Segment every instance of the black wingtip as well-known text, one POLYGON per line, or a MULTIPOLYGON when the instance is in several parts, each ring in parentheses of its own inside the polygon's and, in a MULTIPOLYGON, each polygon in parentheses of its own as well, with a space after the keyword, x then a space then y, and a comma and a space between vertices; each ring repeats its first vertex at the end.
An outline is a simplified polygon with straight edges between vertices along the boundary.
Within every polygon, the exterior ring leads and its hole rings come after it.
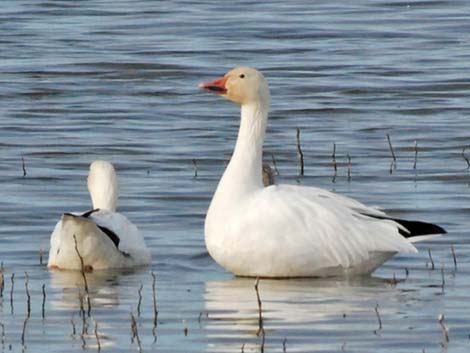
POLYGON ((96 224, 96 225, 103 233, 107 235, 117 248, 119 249, 119 247, 120 239, 118 235, 110 229, 106 227, 96 224))
POLYGON ((92 209, 82 214, 81 216, 87 218, 92 214, 99 211, 101 209, 97 208, 96 209, 92 209))
POLYGON ((411 237, 427 235, 440 234, 447 234, 446 230, 440 226, 435 224, 419 221, 399 219, 381 216, 366 214, 363 215, 377 219, 391 220, 401 225, 406 231, 400 228, 398 229, 400 234, 406 238, 411 238, 411 237))
POLYGON ((68 216, 77 217, 82 217, 87 218, 92 214, 99 211, 101 209, 97 208, 96 209, 92 209, 83 213, 84 214, 78 215, 67 212, 62 215, 68 216))
POLYGON ((401 229, 399 229, 399 233, 405 237, 410 238, 416 236, 428 235, 437 234, 447 234, 446 230, 440 226, 435 224, 418 221, 414 221, 398 219, 390 219, 403 226, 410 233, 407 233, 401 229))

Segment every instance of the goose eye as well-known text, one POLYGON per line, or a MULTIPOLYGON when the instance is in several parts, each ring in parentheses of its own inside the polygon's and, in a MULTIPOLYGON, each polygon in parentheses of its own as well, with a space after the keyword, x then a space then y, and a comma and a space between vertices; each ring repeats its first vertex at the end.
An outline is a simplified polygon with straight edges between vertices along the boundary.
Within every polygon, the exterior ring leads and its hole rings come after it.
POLYGON ((241 79, 245 78, 245 75, 244 74, 240 74, 239 76, 241 79))

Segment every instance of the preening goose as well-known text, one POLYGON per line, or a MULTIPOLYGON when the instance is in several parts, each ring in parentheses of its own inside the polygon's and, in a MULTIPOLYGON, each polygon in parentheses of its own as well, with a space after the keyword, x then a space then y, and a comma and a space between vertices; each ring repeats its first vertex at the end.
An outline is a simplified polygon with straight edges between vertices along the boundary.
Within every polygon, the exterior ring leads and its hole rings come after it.
POLYGON ((87 183, 93 205, 93 209, 83 213, 64 213, 56 225, 51 237, 51 245, 49 253, 48 268, 55 269, 80 270, 82 265, 75 246, 83 259, 85 270, 89 271, 113 268, 125 268, 149 264, 151 259, 150 253, 138 228, 123 215, 116 211, 118 195, 117 177, 113 165, 106 161, 97 161, 91 163, 87 183))
POLYGON ((441 227, 428 223, 395 219, 376 209, 366 206, 355 200, 320 188, 294 185, 272 185, 264 188, 262 181, 262 148, 268 117, 270 102, 270 93, 267 82, 260 72, 252 68, 240 67, 232 70, 219 79, 201 84, 200 88, 213 92, 241 106, 241 119, 239 132, 233 155, 217 187, 205 219, 205 243, 210 254, 221 266, 239 276, 253 276, 281 278, 363 274, 372 272, 397 252, 417 252, 413 242, 446 232, 441 227))

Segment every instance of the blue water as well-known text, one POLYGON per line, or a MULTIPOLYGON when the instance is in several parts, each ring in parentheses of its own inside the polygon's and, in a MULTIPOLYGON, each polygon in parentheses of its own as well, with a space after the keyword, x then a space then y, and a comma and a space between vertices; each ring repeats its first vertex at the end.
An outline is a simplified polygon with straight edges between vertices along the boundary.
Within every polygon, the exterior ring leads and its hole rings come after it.
POLYGON ((468 304, 470 261, 469 223, 470 173, 461 150, 470 158, 470 36, 470 3, 463 1, 357 1, 348 3, 336 1, 197 2, 181 1, 3 1, 0 19, 0 259, 4 264, 5 288, 0 303, 1 351, 57 352, 96 351, 95 321, 102 351, 138 351, 138 343, 131 341, 131 312, 136 316, 142 351, 187 352, 283 352, 309 352, 467 352, 470 346, 470 308, 468 304), (266 336, 257 338, 258 312, 253 279, 235 279, 212 261, 205 250, 203 228, 205 212, 234 145, 238 124, 238 107, 197 89, 198 82, 217 77, 239 64, 260 68, 270 82, 273 100, 265 148, 265 160, 271 163, 274 154, 279 171, 278 182, 319 186, 357 198, 367 204, 378 205, 394 216, 436 222, 450 233, 439 240, 419 244, 419 254, 398 255, 370 277, 348 280, 260 281, 266 336), (83 281, 78 274, 50 272, 38 260, 41 248, 46 262, 49 236, 61 212, 87 210, 91 205, 84 181, 90 161, 106 158, 115 164, 121 182, 120 210, 142 229, 153 256, 152 267, 135 272, 89 274, 92 317, 86 319, 84 336, 78 297, 83 281), (306 165, 305 177, 299 178, 295 134, 299 126, 306 165), (152 270, 157 274, 158 328, 153 332, 152 270), (385 134, 389 134, 398 160, 390 172, 391 155, 385 134), (32 315, 27 319, 26 272, 29 277, 32 315), (446 343, 437 315, 444 314, 450 340, 446 343), (335 142, 339 173, 334 177, 331 154, 335 142), (143 283, 141 315, 137 317, 138 289, 143 283), (42 284, 46 289, 45 315, 42 319, 42 284), (458 264, 455 270, 450 245, 454 245, 458 264), (192 160, 197 159, 198 175, 195 179, 192 160), (415 140, 418 146, 417 164, 414 170, 415 140), (353 164, 348 178, 348 154, 353 164), (428 248, 436 265, 432 271, 428 248), (377 304, 382 328, 374 311, 377 304), (11 275, 15 283, 11 299, 11 275), (23 178, 22 157, 27 171, 23 178))

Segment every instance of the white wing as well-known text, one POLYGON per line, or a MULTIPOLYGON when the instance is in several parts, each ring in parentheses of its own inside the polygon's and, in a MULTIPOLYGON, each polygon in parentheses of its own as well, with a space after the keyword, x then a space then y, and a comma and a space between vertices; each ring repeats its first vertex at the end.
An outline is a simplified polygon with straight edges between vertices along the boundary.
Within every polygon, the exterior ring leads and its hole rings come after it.
MULTIPOLYGON (((368 207, 355 200, 317 188, 285 185, 275 185, 256 191, 235 208, 226 209, 225 213, 217 214, 217 233, 205 240, 211 255, 223 266, 237 274, 250 275, 264 274, 274 277, 325 275, 318 271, 341 268, 346 269, 357 267, 358 273, 370 272, 396 252, 417 252, 416 248, 398 232, 400 226, 394 221, 369 217, 364 214, 382 217, 386 215, 377 209, 368 207)), ((210 235, 212 230, 209 223, 208 228, 210 235)))
POLYGON ((386 215, 377 209, 368 207, 357 201, 319 188, 285 185, 267 187, 253 197, 252 205, 262 210, 264 214, 262 218, 269 226, 271 234, 288 237, 287 242, 319 249, 315 253, 325 265, 348 267, 356 265, 368 259, 372 252, 417 252, 416 248, 398 232, 399 225, 394 221, 372 218, 363 214, 382 216, 386 215))
POLYGON ((96 269, 127 267, 139 266, 150 263, 151 259, 150 253, 145 244, 144 239, 137 227, 121 214, 104 210, 102 211, 91 211, 83 213, 64 214, 56 225, 51 236, 51 245, 49 256, 48 266, 66 269, 76 269, 80 267, 76 253, 74 241, 77 242, 86 265, 96 269))
POLYGON ((106 210, 100 210, 92 213, 88 218, 98 225, 98 226, 106 228, 113 232, 119 239, 119 244, 118 249, 123 252, 128 254, 137 259, 146 260, 141 263, 146 263, 150 262, 150 253, 146 245, 142 235, 136 226, 123 215, 119 213, 106 210))

